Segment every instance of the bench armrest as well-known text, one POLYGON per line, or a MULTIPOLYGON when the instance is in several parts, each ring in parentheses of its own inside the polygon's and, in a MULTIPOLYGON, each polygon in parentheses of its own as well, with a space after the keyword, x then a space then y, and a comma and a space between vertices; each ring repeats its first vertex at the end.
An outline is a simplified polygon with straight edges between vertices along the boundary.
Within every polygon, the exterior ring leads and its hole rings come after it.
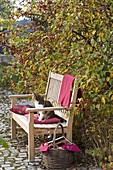
POLYGON ((58 106, 60 107, 51 107, 37 108, 27 108, 26 111, 31 112, 35 112, 44 111, 48 111, 61 110, 72 110, 74 108, 70 107, 64 107, 58 106))
MULTIPOLYGON (((11 107, 12 107, 18 102, 15 100, 19 99, 23 99, 31 97, 31 98, 33 102, 33 94, 17 94, 13 95, 9 95, 9 96, 11 99, 11 107)), ((47 95, 45 94, 39 94, 44 97, 47 95)))
MULTIPOLYGON (((9 95, 10 98, 22 98, 33 97, 33 94, 17 94, 13 95, 9 95)), ((47 95, 45 94, 39 94, 44 97, 47 95)))
POLYGON ((13 99, 14 98, 21 98, 32 97, 34 95, 32 94, 16 94, 14 95, 9 95, 9 97, 13 99))

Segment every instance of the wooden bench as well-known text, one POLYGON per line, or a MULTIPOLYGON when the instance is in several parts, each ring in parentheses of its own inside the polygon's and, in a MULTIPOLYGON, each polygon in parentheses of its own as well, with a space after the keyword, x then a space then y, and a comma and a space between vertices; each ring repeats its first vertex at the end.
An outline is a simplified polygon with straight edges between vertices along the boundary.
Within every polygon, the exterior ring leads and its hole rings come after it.
MULTIPOLYGON (((49 134, 48 133, 49 130, 52 135, 54 132, 54 130, 56 126, 56 124, 34 124, 34 112, 44 111, 46 110, 47 111, 54 110, 56 114, 66 120, 66 122, 62 124, 64 128, 64 132, 65 132, 67 138, 71 141, 72 141, 72 131, 73 113, 72 115, 74 104, 75 106, 78 88, 77 78, 75 76, 75 82, 72 91, 70 106, 66 107, 61 107, 63 106, 58 105, 58 101, 60 90, 61 84, 63 79, 63 75, 58 74, 51 72, 50 71, 48 78, 45 94, 43 94, 47 100, 51 101, 54 107, 45 107, 41 109, 34 108, 30 108, 26 110, 29 112, 29 117, 28 121, 24 115, 17 114, 11 111, 11 129, 12 139, 15 139, 17 130, 16 127, 17 123, 23 129, 27 132, 28 136, 28 159, 31 161, 35 160, 34 159, 35 150, 34 149, 34 136, 49 134)), ((33 97, 33 94, 23 94, 21 95, 10 95, 11 99, 11 108, 13 108, 15 106, 17 99, 23 98, 27 98, 31 97, 31 101, 33 97)), ((57 133, 61 133, 61 129, 58 129, 57 133)))

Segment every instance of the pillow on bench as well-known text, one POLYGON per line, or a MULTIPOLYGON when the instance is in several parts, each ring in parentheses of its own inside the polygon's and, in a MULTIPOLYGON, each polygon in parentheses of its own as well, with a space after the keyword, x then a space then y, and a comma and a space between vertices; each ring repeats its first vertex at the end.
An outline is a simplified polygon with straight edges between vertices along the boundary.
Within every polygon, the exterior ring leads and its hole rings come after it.
MULTIPOLYGON (((9 110, 17 114, 24 115, 25 115, 25 116, 28 120, 28 116, 29 112, 26 111, 26 108, 33 108, 33 106, 29 105, 21 105, 17 104, 12 108, 9 110)), ((44 120, 39 121, 38 118, 38 114, 34 114, 34 123, 37 124, 48 124, 59 123, 60 121, 60 119, 56 118, 52 118, 44 120)))
POLYGON ((26 111, 26 108, 34 108, 30 105, 23 105, 17 104, 12 108, 9 110, 11 111, 18 114, 24 115, 30 113, 26 111))
MULTIPOLYGON (((38 119, 38 115, 36 114, 34 114, 34 123, 37 124, 50 124, 59 123, 60 121, 60 119, 56 118, 52 118, 44 120, 39 121, 38 119)), ((25 116, 28 120, 29 115, 27 114, 25 116)))

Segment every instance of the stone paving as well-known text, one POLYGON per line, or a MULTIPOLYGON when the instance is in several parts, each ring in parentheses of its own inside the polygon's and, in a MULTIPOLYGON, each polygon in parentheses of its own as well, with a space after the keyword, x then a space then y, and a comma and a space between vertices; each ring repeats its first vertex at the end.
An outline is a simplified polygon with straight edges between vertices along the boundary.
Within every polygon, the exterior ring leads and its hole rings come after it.
MULTIPOLYGON (((29 162, 27 156, 27 134, 26 136, 25 132, 21 131, 18 129, 17 138, 16 140, 11 140, 10 117, 9 111, 10 105, 10 100, 8 96, 12 93, 11 92, 6 90, 2 90, 0 87, 0 133, 7 142, 9 146, 9 150, 5 149, 1 144, 0 147, 0 170, 43 170, 45 169, 42 163, 42 157, 41 153, 37 152, 35 154, 35 161, 33 162, 29 162)), ((79 165, 66 169, 69 170, 101 170, 101 168, 97 167, 90 166, 79 164, 79 165)), ((39 140, 37 137, 35 140, 35 145, 38 145, 39 147, 39 140)))

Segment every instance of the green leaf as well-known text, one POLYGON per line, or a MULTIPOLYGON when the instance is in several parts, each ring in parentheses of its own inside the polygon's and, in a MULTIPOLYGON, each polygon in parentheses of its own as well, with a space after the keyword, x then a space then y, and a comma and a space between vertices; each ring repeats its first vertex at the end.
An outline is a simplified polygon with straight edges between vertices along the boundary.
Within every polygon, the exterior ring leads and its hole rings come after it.
POLYGON ((3 147, 7 149, 8 148, 9 148, 8 144, 7 143, 3 138, 4 137, 0 136, 0 143, 3 147))

